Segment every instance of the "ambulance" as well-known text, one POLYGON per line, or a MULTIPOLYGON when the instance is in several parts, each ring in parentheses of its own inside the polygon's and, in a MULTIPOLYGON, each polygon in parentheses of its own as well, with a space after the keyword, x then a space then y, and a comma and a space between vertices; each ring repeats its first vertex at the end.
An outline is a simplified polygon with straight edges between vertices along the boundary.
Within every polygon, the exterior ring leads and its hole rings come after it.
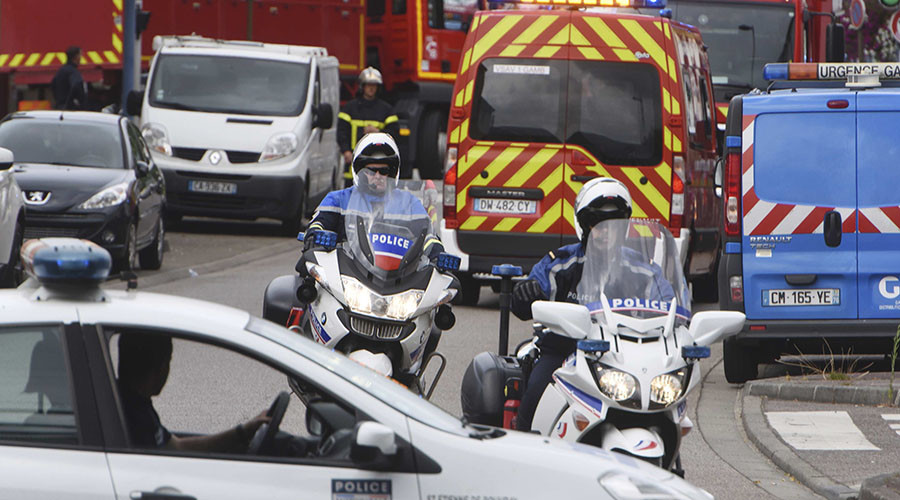
POLYGON ((447 250, 461 256, 462 303, 477 304, 480 287, 495 264, 513 263, 527 270, 549 251, 576 241, 572 215, 575 196, 585 182, 597 176, 613 177, 625 183, 633 199, 633 217, 657 220, 668 226, 678 242, 680 254, 689 274, 714 294, 721 211, 714 193, 716 134, 713 96, 706 49, 697 29, 671 20, 666 9, 653 16, 637 14, 636 8, 664 7, 664 0, 570 0, 549 2, 541 0, 516 10, 488 10, 477 13, 467 37, 452 98, 448 126, 448 156, 443 188, 442 240, 447 250))
POLYGON ((786 355, 888 354, 900 320, 900 149, 896 129, 900 119, 900 63, 784 63, 767 65, 763 71, 771 89, 734 97, 730 102, 725 138, 723 251, 719 267, 720 308, 745 312, 747 319, 742 333, 724 342, 724 370, 729 382, 738 383, 758 377, 758 364, 786 355))

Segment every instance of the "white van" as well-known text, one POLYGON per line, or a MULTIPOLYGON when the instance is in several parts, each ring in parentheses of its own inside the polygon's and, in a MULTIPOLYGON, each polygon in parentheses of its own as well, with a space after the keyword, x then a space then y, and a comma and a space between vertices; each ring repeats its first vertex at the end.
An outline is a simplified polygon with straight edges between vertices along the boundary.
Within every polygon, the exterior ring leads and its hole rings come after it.
POLYGON ((303 219, 340 180, 340 163, 335 124, 339 98, 338 61, 323 48, 244 41, 225 41, 195 36, 155 36, 153 43, 155 53, 139 109, 137 96, 129 98, 129 113, 139 115, 142 133, 156 162, 165 174, 167 194, 167 217, 176 220, 184 214, 244 219, 266 217, 280 220, 285 230, 295 235, 303 219))

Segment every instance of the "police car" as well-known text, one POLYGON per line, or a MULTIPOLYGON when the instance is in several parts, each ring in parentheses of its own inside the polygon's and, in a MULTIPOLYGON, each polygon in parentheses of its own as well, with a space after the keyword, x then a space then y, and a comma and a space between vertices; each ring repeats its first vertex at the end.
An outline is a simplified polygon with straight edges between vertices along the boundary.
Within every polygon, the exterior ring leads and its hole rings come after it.
POLYGON ((367 368, 272 323, 250 316, 247 312, 187 298, 102 288, 110 265, 109 253, 91 242, 62 238, 29 241, 22 253, 31 279, 18 288, 0 293, 0 497, 121 499, 256 498, 424 499, 457 498, 712 498, 705 492, 667 472, 625 456, 538 436, 466 424, 367 368), (129 366, 118 338, 135 334, 172 338, 171 366, 161 378, 165 389, 152 400, 159 419, 179 439, 213 433, 254 415, 274 397, 269 422, 260 427, 245 451, 185 452, 139 445, 130 438, 139 423, 128 419, 118 377, 123 370, 138 371, 137 362, 129 366), (191 382, 175 384, 184 376, 191 382))
POLYGON ((766 65, 764 75, 773 82, 770 89, 732 98, 729 108, 725 142, 724 185, 724 245, 719 272, 720 308, 744 311, 747 319, 742 333, 724 341, 725 375, 731 383, 756 378, 759 363, 772 360, 783 354, 888 353, 900 318, 900 171, 897 167, 900 155, 895 126, 900 122, 900 63, 787 63, 766 65))

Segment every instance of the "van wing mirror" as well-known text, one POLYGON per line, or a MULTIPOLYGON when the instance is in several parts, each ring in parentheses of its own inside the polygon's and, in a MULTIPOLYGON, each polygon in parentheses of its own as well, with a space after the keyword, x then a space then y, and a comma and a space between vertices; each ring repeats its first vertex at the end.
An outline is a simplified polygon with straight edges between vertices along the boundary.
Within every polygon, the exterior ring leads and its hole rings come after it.
POLYGON ((5 170, 9 170, 13 166, 14 160, 14 154, 11 150, 4 148, 0 147, 0 171, 5 170))
POLYGON ((535 301, 532 305, 532 311, 534 320, 559 335, 577 340, 586 338, 590 332, 592 323, 589 309, 583 305, 563 302, 541 301, 535 301))
POLYGON ((313 128, 317 128, 328 129, 332 128, 334 116, 332 106, 328 103, 321 103, 314 108, 313 128))
POLYGON ((144 95, 144 90, 132 90, 127 94, 126 101, 126 111, 128 115, 135 116, 140 116, 142 111, 142 107, 144 95))
POLYGON ((695 344, 699 346, 709 346, 722 339, 736 334, 740 332, 743 326, 745 319, 745 314, 735 311, 703 311, 693 315, 690 322, 689 333, 695 344))

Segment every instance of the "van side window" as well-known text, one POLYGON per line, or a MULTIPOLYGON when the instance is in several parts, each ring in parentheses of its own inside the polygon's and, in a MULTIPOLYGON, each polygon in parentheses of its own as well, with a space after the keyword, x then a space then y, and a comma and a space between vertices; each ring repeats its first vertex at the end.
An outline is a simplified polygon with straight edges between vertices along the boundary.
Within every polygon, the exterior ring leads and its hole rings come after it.
POLYGON ((444 29, 444 4, 443 0, 428 0, 427 4, 428 14, 428 23, 429 27, 437 29, 444 29))
POLYGON ((711 100, 708 88, 708 79, 704 76, 700 76, 700 94, 702 107, 704 111, 704 117, 703 122, 704 128, 703 132, 705 136, 708 145, 711 145, 712 141, 713 113, 712 109, 714 104, 711 100))

